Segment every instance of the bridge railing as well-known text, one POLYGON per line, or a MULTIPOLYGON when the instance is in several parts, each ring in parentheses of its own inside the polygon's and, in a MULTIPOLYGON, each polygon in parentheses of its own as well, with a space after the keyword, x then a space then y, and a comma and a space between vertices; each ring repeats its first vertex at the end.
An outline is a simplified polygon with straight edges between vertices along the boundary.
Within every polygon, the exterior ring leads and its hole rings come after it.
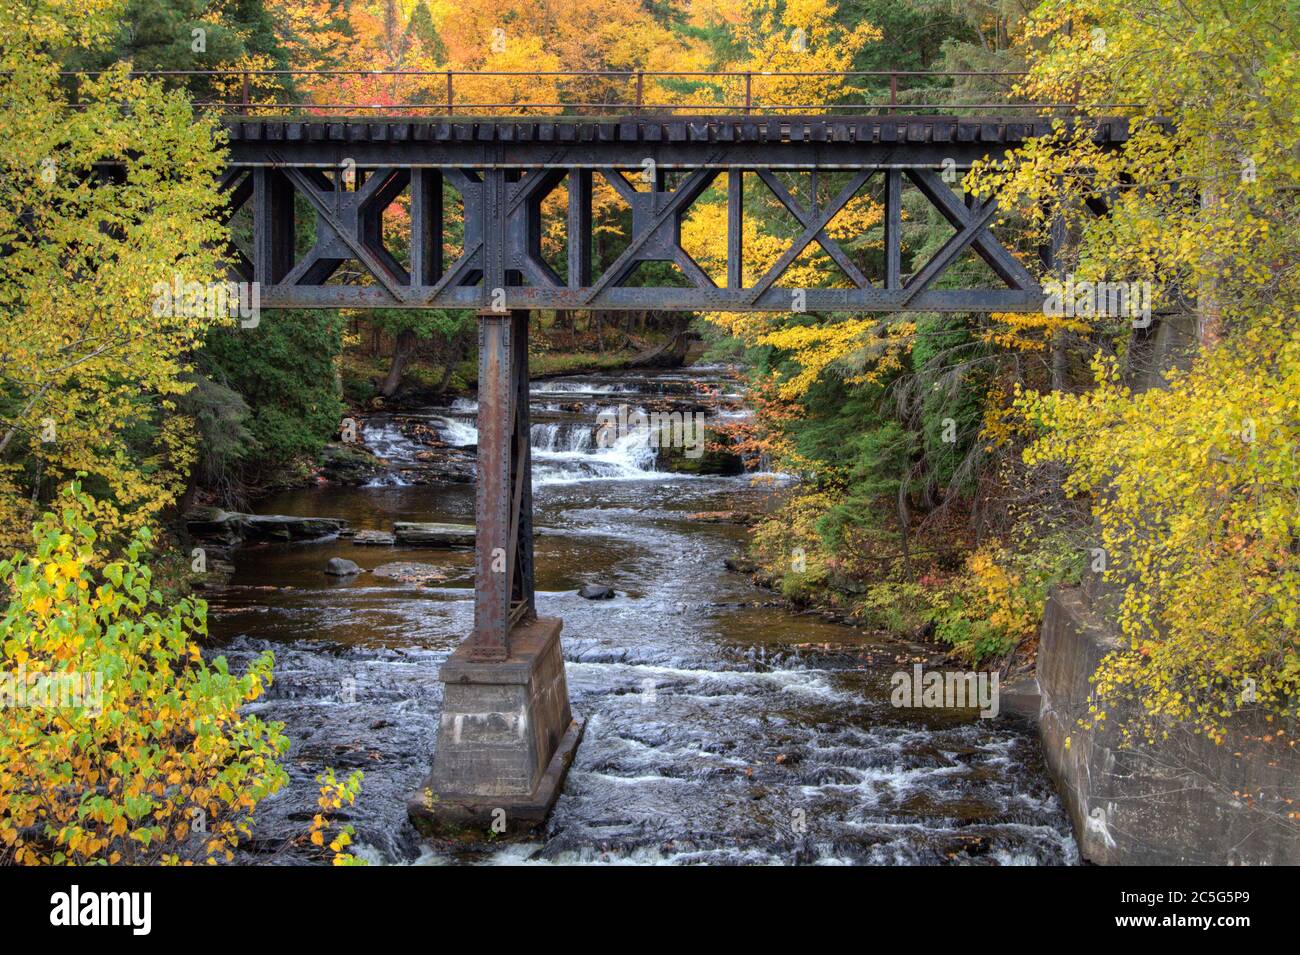
MULTIPOLYGON (((644 113, 747 114, 758 112, 796 114, 928 113, 1061 112, 1124 108, 1120 104, 1041 103, 1016 96, 1015 81, 1026 74, 1020 71, 923 71, 889 70, 833 72, 821 71, 590 71, 258 70, 216 69, 140 71, 133 76, 158 78, 191 89, 197 107, 235 115, 401 115, 430 117, 460 115, 632 115, 644 113)), ((77 73, 64 74, 74 86, 77 73)))

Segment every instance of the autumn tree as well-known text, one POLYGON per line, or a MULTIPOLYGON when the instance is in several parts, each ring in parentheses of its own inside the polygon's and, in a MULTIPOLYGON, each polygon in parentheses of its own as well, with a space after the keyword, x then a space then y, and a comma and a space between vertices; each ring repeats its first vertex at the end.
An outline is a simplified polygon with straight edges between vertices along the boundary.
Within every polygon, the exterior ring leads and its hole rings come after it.
MULTIPOLYGON (((1048 0, 1029 17, 1031 73, 1023 89, 1048 100, 1077 95, 1084 103, 1130 104, 1131 137, 1121 150, 1103 151, 1085 134, 1086 124, 1068 125, 1018 151, 1008 163, 976 174, 979 189, 998 189, 1006 205, 1043 229, 1056 217, 1078 234, 1079 277, 1152 282, 1158 305, 1195 308, 1202 352, 1188 370, 1168 374, 1165 387, 1139 394, 1125 379, 1115 356, 1096 355, 1094 388, 1084 393, 1027 393, 1019 406, 1042 437, 1026 452, 1029 463, 1066 466, 1066 490, 1090 500, 1106 557, 1106 578, 1120 595, 1118 618, 1129 646, 1108 656, 1096 675, 1099 720, 1120 701, 1140 701, 1147 733, 1158 734, 1175 720, 1220 737, 1224 721, 1241 705, 1257 701, 1274 713, 1296 714, 1300 692, 1300 562, 1294 544, 1300 534, 1300 384, 1300 288, 1295 267, 1300 228, 1294 196, 1300 184, 1300 163, 1294 145, 1300 137, 1300 26, 1286 2, 1232 3, 1094 0, 1048 0), (1089 198, 1109 206, 1104 219, 1089 215, 1089 198)), ((1132 328, 1115 329, 1122 351, 1133 344, 1132 328)))
POLYGON ((194 435, 190 421, 176 412, 176 400, 190 388, 185 379, 188 357, 216 319, 203 309, 159 308, 157 286, 225 280, 217 252, 224 235, 216 214, 220 200, 214 181, 222 160, 215 125, 195 115, 187 97, 116 69, 80 82, 80 108, 73 109, 58 77, 60 58, 70 49, 91 49, 110 33, 119 5, 95 1, 72 10, 58 3, 6 3, 0 13, 27 28, 0 33, 0 165, 6 187, 0 191, 0 458, 0 527, 9 543, 28 524, 45 491, 81 471, 89 490, 115 503, 127 525, 142 526, 175 501, 193 457, 194 435))

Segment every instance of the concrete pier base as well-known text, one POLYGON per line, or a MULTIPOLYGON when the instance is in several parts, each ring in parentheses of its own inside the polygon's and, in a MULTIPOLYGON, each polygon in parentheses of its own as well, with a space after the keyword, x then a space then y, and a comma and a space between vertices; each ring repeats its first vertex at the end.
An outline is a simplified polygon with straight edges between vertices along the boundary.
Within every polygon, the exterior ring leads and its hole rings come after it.
POLYGON ((476 827, 502 823, 510 830, 533 827, 543 821, 556 801, 581 736, 583 723, 571 713, 559 636, 563 622, 556 618, 538 618, 511 631, 507 660, 486 662, 470 659, 470 640, 457 649, 441 669, 440 677, 446 688, 432 772, 408 801, 408 814, 417 828, 427 834, 449 827, 476 827))

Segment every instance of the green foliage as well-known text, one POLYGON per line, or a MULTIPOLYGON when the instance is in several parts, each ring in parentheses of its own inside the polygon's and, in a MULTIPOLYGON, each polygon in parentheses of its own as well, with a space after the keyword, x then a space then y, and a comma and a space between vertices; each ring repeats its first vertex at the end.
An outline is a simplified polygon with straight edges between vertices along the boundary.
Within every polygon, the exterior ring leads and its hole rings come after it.
POLYGON ((201 359, 209 377, 242 396, 250 411, 243 423, 253 444, 241 457, 244 480, 253 483, 273 477, 276 469, 297 460, 313 460, 337 429, 344 409, 336 384, 336 362, 341 348, 342 320, 335 312, 274 311, 263 315, 256 328, 227 328, 209 334, 201 359))
POLYGON ((320 787, 317 801, 319 810, 313 817, 309 835, 311 843, 316 846, 327 848, 332 853, 331 861, 334 866, 363 866, 367 863, 346 850, 353 841, 355 830, 351 823, 338 826, 335 816, 343 807, 353 805, 360 792, 364 776, 361 770, 356 770, 345 780, 338 780, 332 766, 315 778, 320 787), (333 828, 337 830, 332 837, 330 833, 333 828))
POLYGON ((241 677, 230 673, 223 657, 206 663, 196 643, 206 635, 206 604, 185 598, 167 607, 144 560, 151 536, 140 529, 120 559, 106 561, 97 525, 112 517, 111 509, 95 502, 74 483, 62 494, 56 511, 44 515, 32 531, 33 550, 0 562, 0 583, 11 598, 0 616, 3 671, 24 695, 19 705, 7 706, 0 732, 0 860, 23 864, 164 863, 229 860, 241 837, 248 836, 254 807, 288 780, 277 760, 288 749, 279 727, 240 711, 271 684, 273 656, 263 653, 241 677), (61 694, 33 696, 42 687, 61 694))
POLYGON ((973 665, 1005 656, 1037 634, 1049 590, 1060 583, 1077 583, 1084 566, 1084 552, 1070 536, 1061 533, 1015 551, 989 545, 974 552, 967 560, 964 573, 928 591, 929 615, 937 637, 950 645, 964 659, 973 665))
POLYGON ((912 350, 911 365, 915 370, 914 389, 918 400, 914 415, 919 428, 926 469, 922 478, 950 491, 965 492, 973 488, 973 468, 966 468, 959 474, 973 449, 978 445, 985 399, 984 374, 976 365, 986 352, 972 337, 967 316, 931 315, 918 318, 916 337, 912 350), (956 477, 960 486, 950 487, 956 477))
MULTIPOLYGON (((274 21, 260 0, 236 0, 214 4, 206 0, 127 0, 120 10, 118 28, 103 45, 69 51, 63 60, 66 70, 98 71, 125 60, 136 70, 161 71, 188 71, 226 69, 242 64, 263 69, 286 69, 289 65, 277 39, 274 21)), ((204 76, 171 76, 160 81, 169 85, 183 87, 197 100, 210 102, 224 98, 235 90, 204 76)))
POLYGON ((0 242, 0 357, 0 544, 16 544, 48 487, 81 471, 100 494, 112 499, 127 531, 150 521, 177 500, 193 457, 194 435, 191 420, 176 413, 176 399, 187 391, 188 358, 209 328, 227 317, 156 308, 155 285, 181 280, 206 284, 223 280, 217 175, 223 162, 217 129, 205 118, 196 118, 188 98, 117 70, 78 82, 79 108, 73 108, 58 76, 60 57, 74 49, 93 49, 115 7, 99 2, 77 5, 0 1, 0 17, 25 27, 0 32, 0 242), (111 178, 94 172, 114 168, 111 178))

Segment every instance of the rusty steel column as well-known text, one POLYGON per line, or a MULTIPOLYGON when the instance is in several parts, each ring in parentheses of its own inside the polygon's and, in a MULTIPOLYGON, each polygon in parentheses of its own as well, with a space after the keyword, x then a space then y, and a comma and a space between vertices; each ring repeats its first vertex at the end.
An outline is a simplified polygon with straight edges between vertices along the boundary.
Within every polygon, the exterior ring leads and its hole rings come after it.
POLYGON ((503 661, 510 656, 510 630, 518 623, 535 619, 533 555, 530 432, 528 397, 528 310, 514 310, 507 312, 483 311, 478 314, 479 336, 478 432, 476 503, 475 619, 470 641, 471 657, 480 661, 503 661))
POLYGON ((505 660, 509 655, 510 602, 511 510, 513 414, 517 401, 512 368, 515 358, 512 336, 514 319, 509 312, 480 311, 477 316, 479 333, 478 426, 475 521, 476 527, 475 590, 474 626, 470 639, 470 656, 477 661, 505 660))
POLYGON ((534 586, 534 560, 532 510, 528 348, 529 310, 513 310, 511 314, 511 392, 513 396, 513 446, 510 533, 510 594, 511 608, 510 625, 536 618, 534 586))

